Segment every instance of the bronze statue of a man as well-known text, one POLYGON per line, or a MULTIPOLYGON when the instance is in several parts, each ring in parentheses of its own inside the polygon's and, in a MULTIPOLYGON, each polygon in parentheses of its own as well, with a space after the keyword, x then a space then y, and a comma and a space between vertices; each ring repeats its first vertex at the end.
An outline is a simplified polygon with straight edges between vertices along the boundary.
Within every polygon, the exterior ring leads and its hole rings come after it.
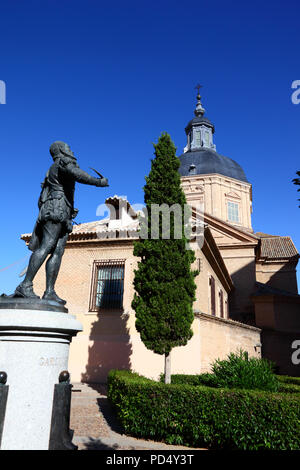
POLYGON ((46 289, 42 299, 50 300, 65 304, 66 302, 58 297, 54 289, 66 243, 69 235, 72 231, 72 220, 76 217, 78 210, 74 208, 74 198, 75 182, 101 187, 108 186, 108 178, 94 178, 79 168, 76 158, 68 145, 60 141, 56 141, 50 147, 50 153, 54 161, 48 172, 42 185, 42 190, 38 201, 39 215, 28 247, 32 252, 25 278, 21 284, 16 288, 14 296, 28 298, 40 298, 33 292, 33 280, 36 274, 46 259, 50 255, 46 263, 46 289))

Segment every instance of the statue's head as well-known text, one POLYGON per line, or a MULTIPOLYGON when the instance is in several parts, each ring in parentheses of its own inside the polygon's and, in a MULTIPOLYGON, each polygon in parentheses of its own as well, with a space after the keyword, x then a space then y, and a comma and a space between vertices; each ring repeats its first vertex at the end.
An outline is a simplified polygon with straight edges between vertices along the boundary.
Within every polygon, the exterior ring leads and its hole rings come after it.
POLYGON ((74 155, 69 146, 69 145, 64 142, 60 141, 55 141, 50 147, 50 153, 53 159, 54 160, 59 157, 63 155, 73 157, 74 159, 74 155))

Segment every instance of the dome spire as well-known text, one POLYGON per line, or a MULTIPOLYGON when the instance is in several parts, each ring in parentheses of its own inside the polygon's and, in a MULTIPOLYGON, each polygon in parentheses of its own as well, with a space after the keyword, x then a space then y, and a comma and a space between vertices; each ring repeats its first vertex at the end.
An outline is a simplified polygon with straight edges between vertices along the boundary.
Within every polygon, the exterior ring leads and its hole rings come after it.
POLYGON ((197 104, 194 112, 195 116, 188 124, 185 130, 187 137, 187 144, 183 151, 185 152, 204 149, 204 148, 209 149, 216 151, 216 147, 213 142, 214 126, 208 118, 204 117, 205 110, 203 107, 201 102, 200 89, 203 85, 197 84, 195 88, 198 90, 197 97, 197 104))
POLYGON ((201 101, 200 90, 203 86, 199 84, 197 84, 195 88, 196 89, 198 90, 197 99, 197 103, 196 108, 194 112, 195 116, 200 117, 204 116, 205 110, 202 105, 201 101))

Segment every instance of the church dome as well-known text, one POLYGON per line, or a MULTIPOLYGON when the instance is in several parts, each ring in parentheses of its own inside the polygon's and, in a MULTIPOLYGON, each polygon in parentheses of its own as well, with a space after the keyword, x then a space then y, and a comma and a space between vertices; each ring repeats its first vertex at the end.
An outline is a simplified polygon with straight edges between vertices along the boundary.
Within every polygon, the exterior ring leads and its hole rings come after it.
POLYGON ((181 176, 185 176, 217 173, 235 179, 246 182, 248 181, 244 172, 240 165, 233 160, 229 158, 219 154, 215 151, 204 147, 200 149, 192 151, 188 151, 179 157, 180 163, 179 172, 181 176))

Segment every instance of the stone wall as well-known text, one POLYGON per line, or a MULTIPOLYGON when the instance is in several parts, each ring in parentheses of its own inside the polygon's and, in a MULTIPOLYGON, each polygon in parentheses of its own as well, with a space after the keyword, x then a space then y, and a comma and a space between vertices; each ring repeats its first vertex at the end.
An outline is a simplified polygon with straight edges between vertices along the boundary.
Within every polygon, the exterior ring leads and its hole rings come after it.
POLYGON ((247 351, 250 357, 261 357, 261 329, 250 326, 228 319, 222 319, 199 313, 196 317, 199 323, 200 339, 200 349, 199 360, 200 366, 199 373, 210 372, 212 362, 218 358, 225 359, 230 352, 236 352, 240 349, 247 351))
POLYGON ((256 277, 257 281, 273 288, 284 290, 291 293, 298 294, 298 290, 296 272, 296 264, 294 259, 291 259, 288 263, 287 260, 280 261, 264 262, 258 260, 256 266, 256 277))

